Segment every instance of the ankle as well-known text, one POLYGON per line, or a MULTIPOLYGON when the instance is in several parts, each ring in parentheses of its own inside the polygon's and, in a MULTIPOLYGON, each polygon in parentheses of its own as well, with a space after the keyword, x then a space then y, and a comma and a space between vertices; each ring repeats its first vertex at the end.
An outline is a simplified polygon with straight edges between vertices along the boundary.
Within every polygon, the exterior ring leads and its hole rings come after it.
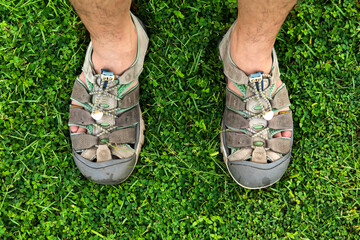
POLYGON ((136 59, 137 49, 137 34, 135 26, 134 27, 133 23, 129 31, 121 36, 115 33, 110 36, 105 36, 100 39, 96 38, 92 38, 93 50, 92 59, 96 73, 100 73, 101 69, 104 68, 108 69, 116 74, 120 74, 130 67, 136 59))
POLYGON ((123 51, 115 50, 111 52, 105 50, 103 51, 95 51, 95 48, 94 51, 92 55, 92 60, 96 73, 100 73, 102 68, 103 69, 107 69, 117 75, 120 75, 132 65, 136 58, 136 49, 134 50, 125 50, 123 51))
POLYGON ((261 41, 253 42, 250 40, 246 40, 237 32, 237 28, 235 28, 231 36, 230 54, 233 61, 238 67, 248 75, 256 72, 261 71, 267 74, 270 73, 272 66, 272 50, 273 44, 269 44, 269 43, 265 41, 261 41))

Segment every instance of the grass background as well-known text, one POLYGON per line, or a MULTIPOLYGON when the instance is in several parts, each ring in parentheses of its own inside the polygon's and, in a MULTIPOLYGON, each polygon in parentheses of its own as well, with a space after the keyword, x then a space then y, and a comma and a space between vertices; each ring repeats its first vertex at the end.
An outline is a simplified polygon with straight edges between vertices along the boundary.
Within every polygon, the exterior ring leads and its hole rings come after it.
POLYGON ((357 239, 360 233, 359 187, 360 179, 359 147, 360 121, 359 55, 360 47, 360 1, 327 1, 302 1, 291 11, 278 37, 276 45, 283 81, 287 84, 294 112, 295 139, 292 159, 288 170, 280 182, 265 190, 246 190, 237 185, 228 175, 219 150, 220 123, 224 104, 224 85, 221 63, 218 58, 217 42, 236 18, 236 0, 158 1, 134 1, 133 10, 147 25, 151 43, 141 79, 141 104, 147 126, 146 141, 134 174, 123 184, 116 186, 101 186, 88 181, 80 173, 73 162, 67 124, 69 98, 75 77, 79 74, 89 39, 85 29, 69 3, 65 0, 51 1, 29 0, 0 0, 0 185, 0 239, 233 239, 237 238, 264 239, 276 238, 291 239, 357 239))

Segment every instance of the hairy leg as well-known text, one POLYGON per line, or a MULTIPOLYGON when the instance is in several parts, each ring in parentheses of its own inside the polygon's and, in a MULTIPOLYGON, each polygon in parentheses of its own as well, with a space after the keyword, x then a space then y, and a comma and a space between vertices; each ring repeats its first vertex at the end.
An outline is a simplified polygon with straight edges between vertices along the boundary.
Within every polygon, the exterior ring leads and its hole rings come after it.
MULTIPOLYGON (((238 67, 248 75, 262 70, 265 73, 270 73, 272 64, 271 52, 275 42, 276 37, 289 12, 295 4, 297 0, 238 0, 238 20, 231 36, 231 45, 230 50, 231 58, 238 67)), ((241 96, 242 94, 231 81, 229 81, 229 88, 241 96)), ((283 136, 284 137, 291 137, 291 131, 285 131, 275 135, 275 137, 283 136)), ((279 79, 274 90, 280 87, 282 83, 280 79, 279 79)))
MULTIPOLYGON (((131 0, 70 0, 70 1, 90 34, 90 36, 93 46, 93 52, 92 59, 96 72, 99 74, 102 68, 108 69, 116 74, 120 74, 130 67, 133 62, 135 61, 137 49, 137 35, 136 30, 131 18, 130 13, 131 0)), ((84 128, 73 126, 69 127, 72 132, 86 132, 84 128)), ((86 84, 85 78, 82 73, 79 78, 86 84)), ((137 81, 134 81, 133 86, 137 85, 137 81)), ((77 105, 74 101, 71 103, 77 105)))

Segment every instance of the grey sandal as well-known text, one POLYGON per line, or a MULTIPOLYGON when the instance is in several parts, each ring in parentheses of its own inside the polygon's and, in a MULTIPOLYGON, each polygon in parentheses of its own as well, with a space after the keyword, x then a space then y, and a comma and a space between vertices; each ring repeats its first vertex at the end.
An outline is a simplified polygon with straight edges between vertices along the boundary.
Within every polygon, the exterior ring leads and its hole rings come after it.
POLYGON ((71 98, 82 106, 70 105, 69 126, 78 126, 87 129, 88 134, 84 133, 70 133, 71 137, 72 145, 73 158, 77 166, 83 175, 96 183, 105 184, 118 184, 127 179, 135 168, 144 139, 144 123, 141 116, 141 110, 139 104, 139 84, 130 89, 131 85, 139 76, 143 69, 144 59, 148 45, 148 38, 140 20, 131 14, 135 26, 137 31, 138 41, 137 57, 132 66, 119 76, 115 75, 107 70, 103 69, 101 74, 96 74, 91 59, 93 49, 91 41, 86 54, 83 70, 86 80, 87 85, 86 87, 78 77, 75 81, 71 98))
POLYGON ((283 111, 284 108, 290 106, 290 102, 285 84, 279 87, 277 91, 273 92, 276 83, 280 76, 277 57, 274 49, 273 52, 273 67, 270 75, 264 74, 260 72, 248 76, 235 65, 231 59, 230 52, 230 36, 235 25, 234 23, 222 40, 219 46, 220 56, 223 62, 225 76, 227 81, 232 81, 244 96, 242 97, 232 91, 228 87, 226 90, 226 105, 222 122, 221 145, 221 149, 225 163, 232 178, 240 185, 246 188, 253 189, 263 188, 271 185, 275 183, 282 177, 288 166, 290 159, 293 140, 293 123, 291 111, 283 111), (282 131, 292 131, 291 138, 281 137, 274 138, 273 136, 282 131), (279 114, 274 116, 275 112, 279 114))

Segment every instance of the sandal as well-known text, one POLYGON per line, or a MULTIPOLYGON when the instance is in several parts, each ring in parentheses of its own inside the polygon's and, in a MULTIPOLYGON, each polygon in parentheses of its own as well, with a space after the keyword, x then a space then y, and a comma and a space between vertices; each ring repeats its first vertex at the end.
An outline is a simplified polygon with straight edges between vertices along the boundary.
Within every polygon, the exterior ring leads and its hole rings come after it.
POLYGON ((285 84, 283 84, 274 92, 275 85, 280 76, 277 57, 275 51, 272 52, 273 63, 273 67, 270 74, 264 74, 260 72, 248 76, 235 65, 231 59, 230 52, 230 37, 235 24, 233 25, 222 39, 219 45, 220 57, 223 62, 224 70, 226 81, 231 80, 243 94, 243 98, 226 87, 226 105, 222 122, 221 143, 220 147, 223 155, 224 161, 231 176, 240 186, 250 189, 258 189, 267 187, 275 183, 283 176, 290 162, 291 152, 293 141, 293 123, 291 111, 283 111, 284 108, 290 106, 290 102, 285 84), (281 137, 274 138, 274 135, 283 131, 291 131, 291 138, 281 137), (274 116, 275 112, 279 114, 274 116))
POLYGON ((141 111, 139 104, 139 84, 130 89, 131 84, 138 78, 143 69, 144 59, 149 41, 144 28, 139 19, 131 14, 132 19, 137 30, 138 42, 137 56, 135 62, 122 75, 115 75, 107 70, 102 68, 101 74, 96 74, 91 59, 93 49, 91 41, 88 47, 83 67, 83 71, 86 79, 87 87, 78 77, 75 81, 71 98, 82 106, 70 105, 69 126, 77 126, 85 128, 88 133, 70 133, 72 144, 73 159, 81 173, 92 181, 102 184, 118 184, 124 181, 130 176, 136 165, 142 145, 144 141, 144 121, 142 120, 141 111))

